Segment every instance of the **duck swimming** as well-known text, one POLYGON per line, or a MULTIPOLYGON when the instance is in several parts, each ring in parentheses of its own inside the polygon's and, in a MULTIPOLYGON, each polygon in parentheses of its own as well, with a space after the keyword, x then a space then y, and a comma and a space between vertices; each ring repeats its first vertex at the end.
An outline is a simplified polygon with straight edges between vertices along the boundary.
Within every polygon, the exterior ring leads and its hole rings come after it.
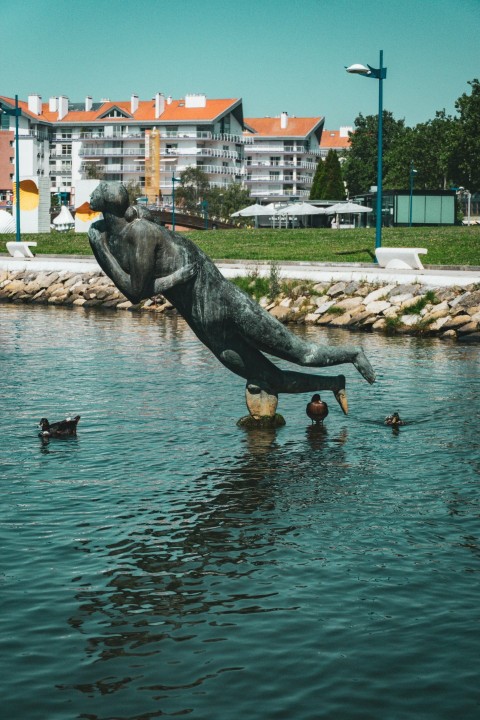
POLYGON ((384 421, 386 425, 394 427, 398 427, 404 425, 405 423, 400 417, 398 412, 394 412, 393 414, 386 417, 384 421))
POLYGON ((324 419, 326 418, 329 412, 327 402, 322 401, 319 394, 314 394, 311 400, 306 407, 306 413, 308 417, 312 420, 312 424, 323 424, 324 419))
POLYGON ((73 418, 68 417, 64 420, 53 423, 49 423, 48 419, 42 418, 39 423, 41 430, 39 434, 40 437, 67 437, 76 435, 76 428, 81 416, 78 415, 73 418))

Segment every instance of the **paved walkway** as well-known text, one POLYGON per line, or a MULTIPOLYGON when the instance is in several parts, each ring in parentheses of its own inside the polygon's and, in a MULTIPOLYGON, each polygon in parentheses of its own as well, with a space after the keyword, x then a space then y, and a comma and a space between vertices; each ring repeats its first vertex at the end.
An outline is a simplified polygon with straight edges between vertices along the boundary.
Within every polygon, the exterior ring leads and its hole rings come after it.
MULTIPOLYGON (((386 270, 374 264, 360 263, 340 263, 336 264, 308 262, 282 262, 278 264, 280 278, 289 279, 310 280, 316 282, 327 281, 366 281, 370 283, 405 283, 418 282, 429 287, 445 287, 456 286, 461 287, 476 283, 480 284, 480 267, 474 268, 445 267, 431 266, 424 270, 386 270)), ((36 272, 66 271, 78 273, 93 272, 100 269, 94 257, 41 255, 29 260, 13 258, 7 255, 0 255, 0 270, 14 271, 27 269, 36 272)), ((269 276, 271 266, 270 262, 238 261, 221 260, 216 263, 224 276, 229 278, 248 274, 257 270, 261 276, 269 276)))

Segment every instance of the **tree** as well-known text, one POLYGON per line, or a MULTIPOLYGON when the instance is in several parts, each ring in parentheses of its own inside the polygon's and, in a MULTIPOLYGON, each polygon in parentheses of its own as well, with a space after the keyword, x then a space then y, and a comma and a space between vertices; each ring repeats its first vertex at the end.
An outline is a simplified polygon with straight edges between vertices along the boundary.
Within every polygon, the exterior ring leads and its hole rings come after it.
POLYGON ((104 174, 97 163, 93 162, 85 162, 84 165, 83 172, 86 179, 98 179, 100 180, 104 178, 104 174))
MULTIPOLYGON (((346 153, 343 169, 343 175, 348 187, 349 194, 354 195, 367 192, 371 186, 377 186, 378 129, 378 115, 364 116, 360 113, 354 122, 355 130, 350 136, 350 150, 346 153)), ((403 120, 396 121, 391 112, 383 110, 383 132, 382 136, 383 158, 383 168, 384 176, 387 177, 389 168, 388 159, 388 153, 395 144, 400 142, 405 133, 405 125, 403 120)))
POLYGON ((134 205, 138 197, 142 196, 144 191, 142 187, 138 181, 131 180, 124 185, 127 191, 129 200, 129 204, 134 205))
POLYGON ((176 201, 188 212, 196 214, 200 212, 200 203, 208 198, 208 194, 210 187, 207 174, 199 167, 187 167, 180 175, 180 184, 178 188, 175 192, 176 201))
POLYGON ((471 95, 462 94, 455 103, 455 107, 459 114, 458 123, 458 132, 455 139, 452 161, 455 167, 457 183, 466 187, 472 192, 480 190, 480 82, 477 78, 467 83, 472 87, 471 95))
POLYGON ((342 171, 337 152, 331 149, 327 155, 324 165, 324 169, 318 184, 318 199, 333 200, 341 200, 345 198, 345 188, 342 176, 342 171))
POLYGON ((215 216, 220 218, 225 221, 230 221, 230 215, 238 210, 248 206, 251 202, 250 192, 239 183, 232 183, 226 188, 211 187, 208 194, 209 210, 210 216, 215 216))
POLYGON ((320 195, 320 186, 323 176, 325 168, 325 163, 321 158, 317 165, 316 171, 314 175, 313 181, 309 197, 310 199, 315 200, 322 199, 320 195))

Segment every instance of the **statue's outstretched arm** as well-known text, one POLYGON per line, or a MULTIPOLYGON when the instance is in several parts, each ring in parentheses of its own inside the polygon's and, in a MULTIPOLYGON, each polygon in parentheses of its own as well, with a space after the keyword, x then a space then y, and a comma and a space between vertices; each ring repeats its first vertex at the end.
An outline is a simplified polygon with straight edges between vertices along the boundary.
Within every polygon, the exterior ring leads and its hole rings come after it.
POLYGON ((154 294, 160 294, 170 289, 176 285, 186 282, 198 273, 198 263, 192 263, 183 267, 167 276, 155 279, 154 286, 154 294))

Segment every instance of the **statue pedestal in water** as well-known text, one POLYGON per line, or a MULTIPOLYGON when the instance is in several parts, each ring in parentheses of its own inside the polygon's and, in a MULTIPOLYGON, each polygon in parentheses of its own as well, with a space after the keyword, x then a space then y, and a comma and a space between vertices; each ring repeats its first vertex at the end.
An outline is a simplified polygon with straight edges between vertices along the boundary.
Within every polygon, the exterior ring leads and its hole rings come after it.
POLYGON ((263 390, 258 385, 247 384, 246 389, 246 402, 250 415, 244 417, 237 421, 237 425, 248 428, 271 428, 280 427, 286 425, 285 420, 282 415, 276 413, 278 402, 278 394, 270 394, 263 390))

